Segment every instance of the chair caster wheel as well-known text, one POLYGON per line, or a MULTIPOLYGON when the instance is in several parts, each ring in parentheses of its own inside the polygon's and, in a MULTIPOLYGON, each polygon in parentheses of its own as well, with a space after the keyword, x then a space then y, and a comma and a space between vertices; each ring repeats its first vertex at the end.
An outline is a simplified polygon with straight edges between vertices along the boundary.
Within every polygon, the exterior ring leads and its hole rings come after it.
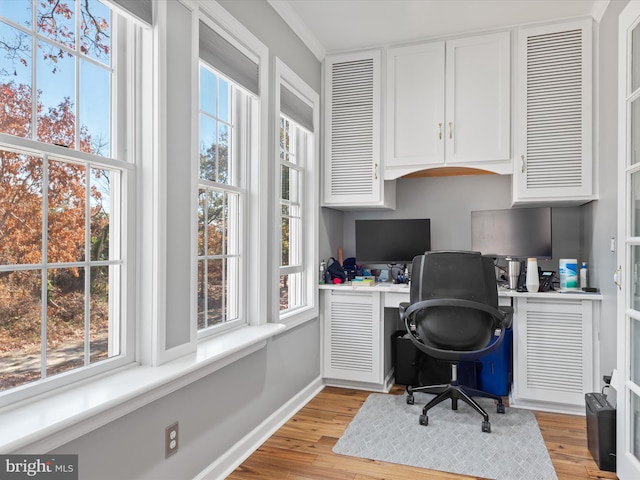
POLYGON ((409 393, 406 397, 406 403, 409 405, 413 405, 415 401, 414 398, 414 396, 410 394, 409 393))
POLYGON ((485 433, 490 433, 491 431, 491 427, 490 422, 486 421, 483 421, 482 424, 482 432, 485 433))
POLYGON ((428 416, 423 414, 419 416, 419 424, 424 426, 428 425, 428 416))
POLYGON ((504 404, 497 404, 497 413, 500 414, 505 414, 505 408, 504 404))

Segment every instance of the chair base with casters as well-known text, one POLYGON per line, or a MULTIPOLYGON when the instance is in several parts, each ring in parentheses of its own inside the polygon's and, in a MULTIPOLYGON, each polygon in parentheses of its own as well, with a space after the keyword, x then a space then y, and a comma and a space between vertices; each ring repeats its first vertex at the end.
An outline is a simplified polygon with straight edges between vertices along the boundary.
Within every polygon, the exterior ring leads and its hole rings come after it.
POLYGON ((424 426, 428 425, 428 417, 427 412, 435 406, 448 399, 451 399, 451 406, 452 410, 458 410, 458 400, 461 400, 471 407, 483 417, 482 428, 482 432, 491 433, 491 426, 487 412, 471 397, 483 397, 493 399, 497 401, 497 413, 501 414, 505 414, 505 407, 501 396, 496 395, 465 386, 459 384, 457 380, 457 363, 452 363, 452 379, 450 384, 419 386, 407 386, 406 390, 407 394, 406 399, 407 404, 414 405, 414 393, 419 392, 437 395, 424 406, 422 413, 419 417, 419 424, 424 426))

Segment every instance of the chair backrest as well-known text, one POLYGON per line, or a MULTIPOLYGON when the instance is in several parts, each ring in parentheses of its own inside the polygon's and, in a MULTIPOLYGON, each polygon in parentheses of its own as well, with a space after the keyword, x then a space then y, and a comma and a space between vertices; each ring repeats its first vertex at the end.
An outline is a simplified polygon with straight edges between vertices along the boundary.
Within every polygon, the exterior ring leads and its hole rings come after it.
POLYGON ((410 293, 410 305, 427 300, 438 300, 438 304, 415 312, 413 319, 418 335, 425 344, 439 349, 462 351, 478 350, 487 346, 493 336, 496 325, 496 318, 486 311, 462 306, 465 301, 477 302, 497 309, 498 303, 497 287, 493 262, 491 258, 482 256, 479 252, 453 251, 432 251, 414 258, 412 265, 412 277, 410 293))

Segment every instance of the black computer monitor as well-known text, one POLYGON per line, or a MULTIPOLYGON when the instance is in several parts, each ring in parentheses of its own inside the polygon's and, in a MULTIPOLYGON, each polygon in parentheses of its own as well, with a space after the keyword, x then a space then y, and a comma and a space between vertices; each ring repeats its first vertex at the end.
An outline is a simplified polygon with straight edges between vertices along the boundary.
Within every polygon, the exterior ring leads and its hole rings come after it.
POLYGON ((356 236, 356 261, 361 264, 409 264, 415 256, 420 255, 431 249, 430 238, 430 219, 389 219, 385 220, 356 220, 355 224, 356 236))
POLYGON ((476 211, 471 212, 471 236, 472 250, 481 252, 483 254, 500 258, 524 258, 533 257, 541 259, 552 259, 552 216, 550 207, 541 207, 539 208, 519 208, 498 210, 476 211))

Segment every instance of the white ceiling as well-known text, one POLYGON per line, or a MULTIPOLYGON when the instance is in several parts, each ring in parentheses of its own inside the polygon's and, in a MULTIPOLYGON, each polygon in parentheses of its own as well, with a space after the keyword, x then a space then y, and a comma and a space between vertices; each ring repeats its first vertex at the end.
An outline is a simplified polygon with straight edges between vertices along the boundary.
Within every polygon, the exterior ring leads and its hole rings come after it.
POLYGON ((433 37, 442 37, 471 32, 581 16, 592 16, 598 20, 611 0, 270 0, 268 1, 321 61, 326 53, 403 43, 433 37))

